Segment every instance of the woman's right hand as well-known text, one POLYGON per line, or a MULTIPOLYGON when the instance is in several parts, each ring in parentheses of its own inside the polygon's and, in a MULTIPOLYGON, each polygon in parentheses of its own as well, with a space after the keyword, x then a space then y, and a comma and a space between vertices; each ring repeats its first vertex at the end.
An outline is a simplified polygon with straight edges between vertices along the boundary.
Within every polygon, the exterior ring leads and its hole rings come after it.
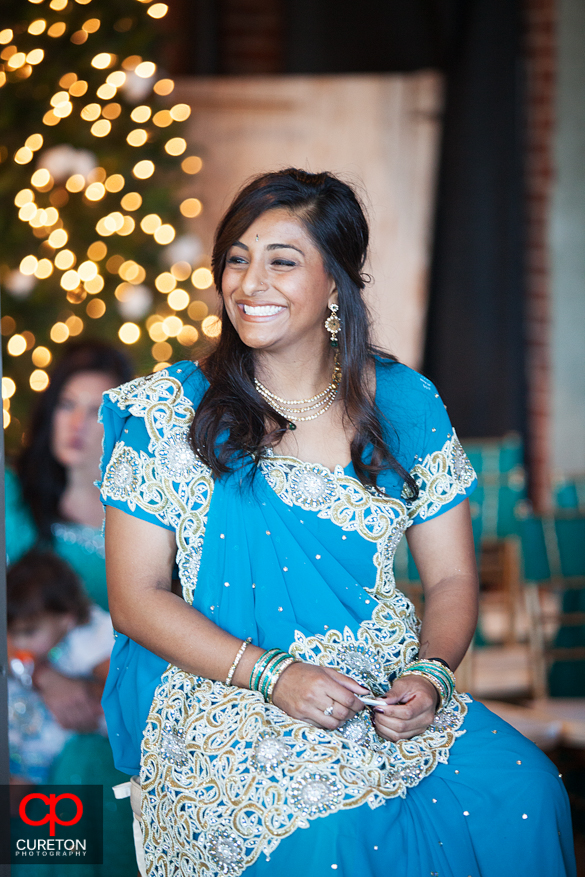
POLYGON ((92 683, 85 680, 72 678, 65 676, 46 663, 36 668, 33 677, 34 682, 47 707, 57 721, 63 728, 80 732, 91 732, 97 730, 102 711, 98 698, 94 695, 92 683))
POLYGON ((363 709, 365 705, 355 696, 371 694, 368 690, 350 678, 332 669, 301 662, 296 662, 288 667, 279 678, 274 689, 272 699, 273 703, 293 718, 300 720, 324 729, 335 730, 363 709), (331 713, 326 713, 329 709, 333 708, 331 713))

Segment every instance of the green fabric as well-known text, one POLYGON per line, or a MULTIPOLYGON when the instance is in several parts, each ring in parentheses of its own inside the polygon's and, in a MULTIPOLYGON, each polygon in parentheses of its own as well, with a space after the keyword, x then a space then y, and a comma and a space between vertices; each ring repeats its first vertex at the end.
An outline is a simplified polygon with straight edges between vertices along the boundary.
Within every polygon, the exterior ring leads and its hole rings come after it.
MULTIPOLYGON (((97 551, 89 545, 73 541, 63 535, 56 535, 53 548, 60 557, 70 564, 80 578, 91 600, 107 611, 108 607, 105 567, 103 550, 97 551)), ((6 547, 8 562, 14 563, 35 545, 37 538, 37 531, 32 516, 23 501, 17 476, 8 468, 5 473, 6 533, 6 547)), ((89 534, 97 541, 102 542, 100 530, 92 528, 71 526, 70 532, 82 531, 89 534)))
MULTIPOLYGON (((128 777, 115 769, 109 740, 98 734, 78 734, 70 739, 53 766, 50 782, 58 784, 101 784, 104 788, 104 866, 66 865, 66 877, 134 877, 137 871, 132 832, 132 820, 129 799, 115 800, 111 786, 127 781, 128 777)), ((85 543, 72 541, 60 535, 55 536, 54 551, 71 565, 80 578, 91 600, 107 611, 108 607, 104 556, 91 543, 101 541, 100 532, 91 528, 82 528, 93 538, 85 543)), ((14 563, 33 547, 37 539, 37 531, 31 515, 23 502, 17 476, 7 469, 5 481, 6 513, 6 540, 8 563, 14 563)), ((63 866, 13 865, 11 874, 24 877, 63 877, 63 866)))

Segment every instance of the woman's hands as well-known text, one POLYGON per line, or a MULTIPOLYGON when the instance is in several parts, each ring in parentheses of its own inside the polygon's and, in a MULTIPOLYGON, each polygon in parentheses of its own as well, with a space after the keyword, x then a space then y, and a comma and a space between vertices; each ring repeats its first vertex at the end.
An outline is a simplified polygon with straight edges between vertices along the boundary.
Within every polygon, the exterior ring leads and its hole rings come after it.
POLYGON ((272 698, 273 703, 293 718, 301 720, 318 727, 330 730, 335 730, 365 707, 355 694, 367 695, 368 691, 352 679, 332 669, 299 662, 293 664, 283 672, 275 686, 272 698))
POLYGON ((393 742, 403 739, 409 739, 425 731, 432 722, 438 707, 439 696, 437 691, 432 684, 422 677, 406 674, 395 681, 390 690, 384 699, 386 705, 375 706, 375 726, 379 735, 393 742))
POLYGON ((35 669, 34 682, 46 705, 62 728, 83 732, 91 732, 97 730, 102 713, 99 697, 99 693, 94 691, 95 687, 90 680, 74 679, 60 673, 48 664, 43 664, 35 669))

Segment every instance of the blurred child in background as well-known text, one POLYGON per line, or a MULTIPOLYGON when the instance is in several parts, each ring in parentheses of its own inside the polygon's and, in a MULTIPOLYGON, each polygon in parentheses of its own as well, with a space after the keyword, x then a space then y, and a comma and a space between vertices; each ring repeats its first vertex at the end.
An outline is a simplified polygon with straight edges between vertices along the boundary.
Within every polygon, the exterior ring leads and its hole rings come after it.
POLYGON ((113 632, 109 614, 88 600, 76 574, 68 564, 52 552, 32 550, 9 568, 7 576, 7 618, 11 674, 9 678, 9 737, 11 773, 14 782, 46 783, 50 781, 52 764, 76 731, 106 733, 100 699, 113 644, 113 632), (72 700, 64 680, 63 696, 69 700, 66 721, 59 709, 60 723, 53 715, 47 704, 42 697, 43 675, 52 666, 68 679, 84 680, 85 694, 76 701, 72 700))

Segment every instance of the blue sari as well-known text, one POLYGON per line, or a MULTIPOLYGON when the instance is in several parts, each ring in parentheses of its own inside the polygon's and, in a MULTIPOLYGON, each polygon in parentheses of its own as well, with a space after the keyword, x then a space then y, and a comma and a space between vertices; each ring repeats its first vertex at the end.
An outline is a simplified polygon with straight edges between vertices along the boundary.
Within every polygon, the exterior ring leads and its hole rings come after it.
MULTIPOLYGON (((445 877, 516 877, 520 867, 532 875, 573 875, 567 796, 552 764, 530 743, 466 695, 455 693, 424 734, 396 744, 378 737, 366 709, 333 733, 293 719, 255 693, 189 674, 118 635, 103 703, 118 767, 141 776, 146 860, 150 877, 172 877, 180 865, 182 872, 212 875, 297 874, 300 867, 310 877, 337 871, 345 875, 408 877, 435 873, 445 877)), ((300 660, 335 668, 381 694, 418 652, 419 623, 411 602, 395 587, 392 556, 406 529, 451 509, 472 491, 476 479, 432 383, 406 367, 379 359, 376 364, 378 408, 389 418, 387 438, 396 457, 419 483, 419 497, 409 501, 395 472, 382 477, 383 496, 362 486, 351 467, 330 469, 267 453, 251 481, 249 461, 231 476, 214 481, 209 470, 193 453, 188 440, 189 425, 207 384, 196 364, 182 363, 107 393, 102 412, 105 430, 102 494, 104 502, 176 533, 178 567, 184 599, 228 632, 265 648, 282 647, 300 660)))

